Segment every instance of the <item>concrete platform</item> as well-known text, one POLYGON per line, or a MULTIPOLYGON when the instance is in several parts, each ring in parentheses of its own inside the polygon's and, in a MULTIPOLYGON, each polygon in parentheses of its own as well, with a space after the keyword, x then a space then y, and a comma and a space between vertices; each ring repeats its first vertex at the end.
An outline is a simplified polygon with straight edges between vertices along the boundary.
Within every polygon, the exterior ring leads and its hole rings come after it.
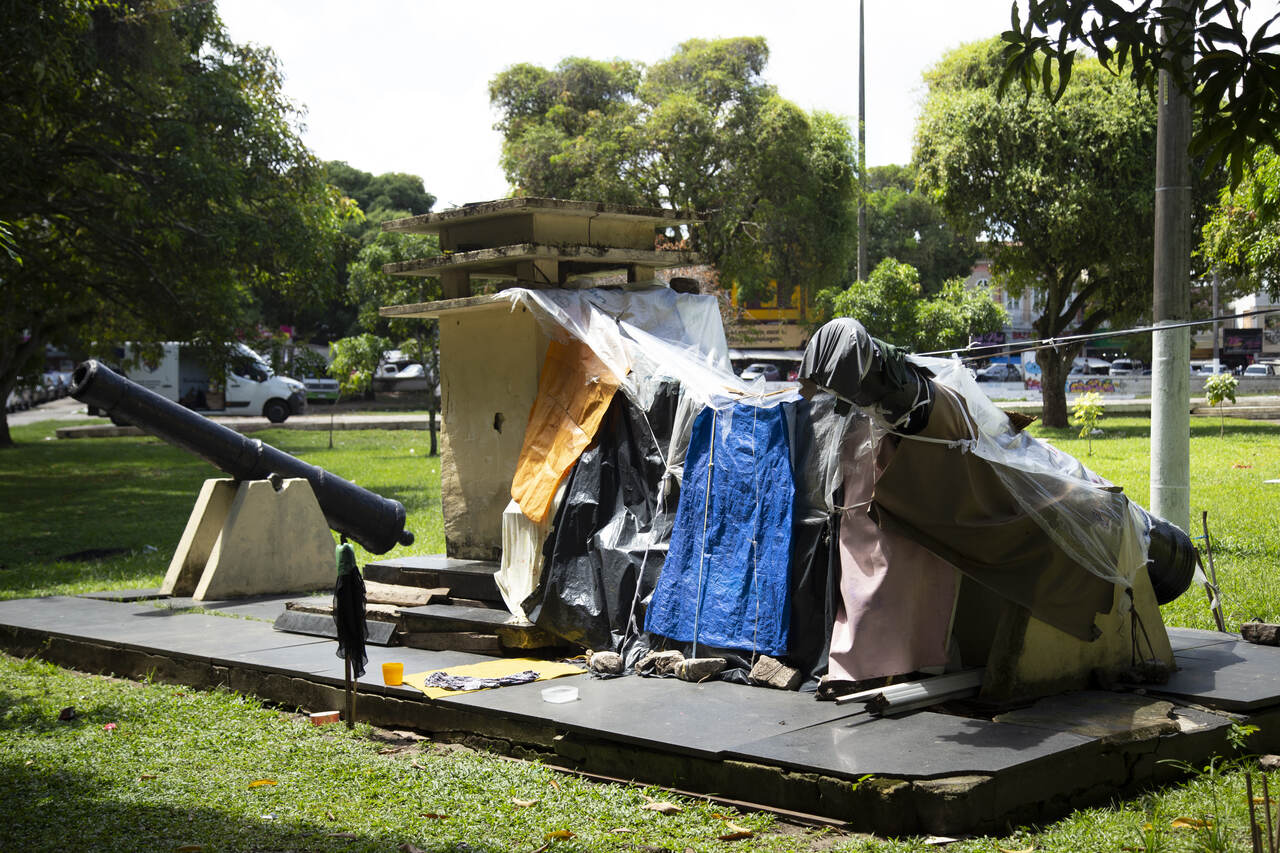
MULTIPOLYGON (((1166 686, 1144 692, 1074 694, 1013 711, 1000 722, 957 705, 890 718, 872 718, 860 706, 818 702, 810 695, 716 682, 697 685, 666 679, 572 677, 581 699, 564 705, 542 702, 540 683, 429 700, 412 688, 381 685, 379 664, 395 660, 413 672, 488 660, 465 652, 371 646, 358 709, 364 720, 614 778, 632 779, 846 821, 857 829, 887 834, 945 834, 1004 829, 1007 824, 1048 821, 1068 811, 1176 778, 1177 771, 1164 758, 1199 763, 1225 749, 1230 722, 1241 717, 1261 727, 1250 749, 1280 752, 1280 648, 1253 646, 1232 635, 1173 628, 1171 636, 1180 669, 1166 686)), ((272 630, 287 597, 200 604, 109 593, 0 602, 0 647, 13 654, 38 656, 77 669, 210 687, 221 685, 288 707, 312 711, 340 708, 343 667, 334 641, 272 630)))

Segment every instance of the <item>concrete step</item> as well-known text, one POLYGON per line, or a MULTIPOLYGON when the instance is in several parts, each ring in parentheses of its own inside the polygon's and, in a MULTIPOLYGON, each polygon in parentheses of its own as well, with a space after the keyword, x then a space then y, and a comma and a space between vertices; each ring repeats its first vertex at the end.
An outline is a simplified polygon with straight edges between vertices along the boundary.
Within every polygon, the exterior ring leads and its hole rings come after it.
POLYGON ((530 622, 515 617, 504 609, 478 607, 452 604, 431 604, 422 607, 404 608, 400 610, 401 625, 406 637, 410 640, 417 635, 433 633, 444 634, 477 634, 496 635, 504 648, 525 650, 563 646, 564 641, 538 628, 530 622))
POLYGON ((365 565, 363 571, 366 581, 388 584, 433 589, 447 589, 451 598, 470 599, 501 604, 502 598, 494 578, 499 566, 496 562, 454 559, 441 555, 430 555, 395 558, 371 562, 365 565))

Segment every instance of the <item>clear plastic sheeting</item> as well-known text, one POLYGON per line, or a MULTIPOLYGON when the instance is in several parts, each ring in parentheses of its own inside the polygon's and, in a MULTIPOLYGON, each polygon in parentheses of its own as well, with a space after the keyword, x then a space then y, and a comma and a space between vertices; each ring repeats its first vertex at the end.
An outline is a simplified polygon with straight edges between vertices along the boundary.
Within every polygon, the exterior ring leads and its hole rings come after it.
POLYGON ((791 462, 795 483, 790 574, 791 615, 788 654, 784 662, 799 669, 805 678, 801 690, 816 690, 818 679, 828 672, 829 645, 835 623, 841 568, 837 543, 840 518, 833 498, 841 488, 841 469, 837 453, 851 417, 835 413, 835 399, 827 394, 814 399, 783 404, 791 450, 791 462))
MULTIPOLYGON (((678 379, 684 392, 704 404, 727 397, 751 398, 743 401, 762 400, 763 383, 747 384, 733 374, 717 301, 713 295, 678 293, 662 285, 637 289, 535 290, 516 288, 501 293, 517 305, 527 306, 554 336, 569 335, 586 343, 613 374, 623 378, 623 390, 643 408, 647 408, 659 383, 678 379)), ((779 401, 768 398, 767 406, 779 401)))
POLYGON ((1150 531, 1149 514, 1120 494, 1118 488, 1084 466, 1080 461, 1050 445, 1012 427, 1007 415, 983 393, 969 370, 958 360, 909 356, 910 360, 933 373, 933 381, 951 389, 960 397, 971 420, 971 434, 965 448, 993 465, 993 470, 1024 511, 1035 520, 1046 536, 1074 561, 1099 578, 1129 588, 1138 569, 1146 565, 1150 531))

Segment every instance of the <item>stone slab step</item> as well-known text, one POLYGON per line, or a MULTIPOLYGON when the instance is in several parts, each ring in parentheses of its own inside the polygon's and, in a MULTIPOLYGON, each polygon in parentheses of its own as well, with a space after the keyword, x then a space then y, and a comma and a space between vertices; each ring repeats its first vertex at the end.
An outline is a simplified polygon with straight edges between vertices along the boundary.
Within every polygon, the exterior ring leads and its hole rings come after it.
MULTIPOLYGON (((298 634, 336 639, 336 628, 331 614, 311 613, 298 610, 287 610, 278 617, 273 625, 275 630, 287 633, 298 634)), ((366 643, 378 646, 390 646, 398 644, 395 622, 367 620, 368 634, 366 643)))
POLYGON ((399 643, 405 647, 433 651, 457 651, 496 656, 503 654, 503 646, 497 634, 466 631, 451 631, 449 632, 406 632, 399 635, 399 643))
POLYGON ((396 558, 371 562, 365 565, 363 571, 366 580, 379 583, 435 589, 446 588, 451 597, 471 599, 499 603, 502 599, 494 578, 499 566, 496 562, 454 559, 441 555, 428 555, 396 558))
POLYGON ((564 645, 562 641, 525 620, 518 619, 505 610, 445 604, 433 604, 420 607, 402 608, 400 612, 402 627, 407 634, 429 633, 470 632, 497 635, 504 647, 510 649, 527 649, 546 648, 564 645))
POLYGON ((369 604, 392 605, 399 607, 413 607, 442 602, 450 596, 447 588, 429 588, 396 584, 389 584, 365 580, 366 600, 369 604))
MULTIPOLYGON (((328 597, 314 597, 305 599, 287 602, 285 606, 287 612, 297 612, 321 615, 332 620, 332 599, 328 597)), ((370 622, 376 621, 398 624, 400 607, 392 604, 366 603, 366 620, 370 622)))

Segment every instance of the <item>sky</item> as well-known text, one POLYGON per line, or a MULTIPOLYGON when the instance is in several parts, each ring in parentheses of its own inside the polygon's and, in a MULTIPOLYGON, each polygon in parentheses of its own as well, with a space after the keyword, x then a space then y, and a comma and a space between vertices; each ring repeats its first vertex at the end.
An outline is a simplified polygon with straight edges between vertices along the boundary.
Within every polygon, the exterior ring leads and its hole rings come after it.
MULTIPOLYGON (((232 39, 272 47, 283 68, 285 95, 305 110, 303 139, 322 160, 342 160, 369 173, 405 172, 422 176, 427 190, 438 198, 435 210, 504 197, 510 190, 499 165, 501 140, 488 99, 487 83, 502 69, 522 61, 550 67, 566 56, 658 62, 685 39, 764 35, 771 50, 765 77, 782 95, 808 110, 821 109, 844 117, 857 127, 857 2, 775 2, 703 0, 679 4, 620 4, 608 2, 462 0, 448 3, 414 0, 216 0, 232 39)), ((1011 0, 866 0, 867 160, 869 166, 908 162, 923 89, 922 72, 959 44, 996 35, 1009 26, 1011 0)))

